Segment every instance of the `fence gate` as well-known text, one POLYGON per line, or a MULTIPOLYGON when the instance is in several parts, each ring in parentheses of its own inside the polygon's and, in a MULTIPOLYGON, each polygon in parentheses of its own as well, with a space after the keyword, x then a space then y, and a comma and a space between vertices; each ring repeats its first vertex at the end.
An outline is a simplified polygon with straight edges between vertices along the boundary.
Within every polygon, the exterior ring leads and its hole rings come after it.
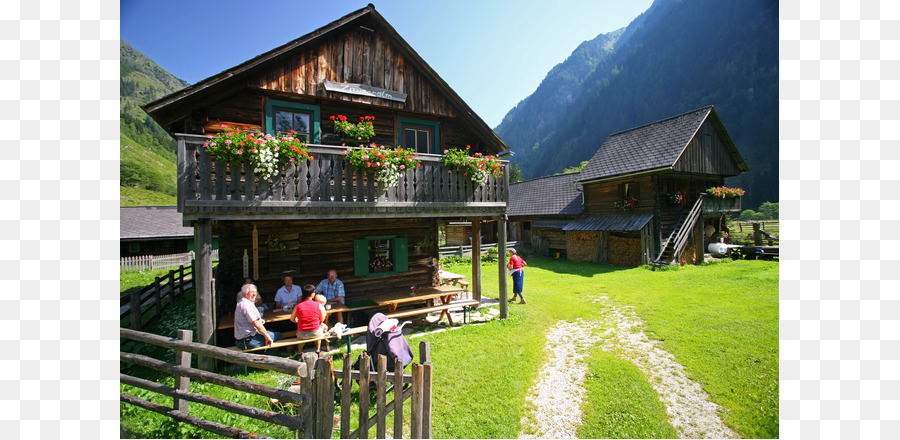
POLYGON ((393 438, 431 438, 432 367, 428 342, 420 342, 420 363, 409 364, 411 374, 406 374, 401 363, 396 364, 393 372, 386 371, 387 359, 382 355, 378 357, 376 372, 369 372, 370 358, 364 353, 360 355, 360 370, 352 370, 352 355, 344 354, 342 369, 334 370, 332 357, 305 353, 301 362, 274 356, 243 353, 191 341, 191 331, 179 330, 179 338, 170 338, 120 327, 120 337, 175 350, 176 365, 142 355, 121 352, 120 362, 140 365, 175 376, 175 388, 121 373, 120 382, 173 398, 171 407, 120 393, 121 402, 137 406, 230 438, 269 438, 264 435, 214 421, 191 416, 188 402, 212 406, 227 412, 286 427, 295 433, 297 438, 333 438, 336 431, 341 438, 369 438, 370 428, 375 427, 375 438, 386 438, 388 416, 392 418, 393 438), (296 377, 298 386, 285 390, 192 368, 191 354, 206 356, 234 364, 288 374, 296 377), (291 415, 227 401, 190 391, 191 379, 273 399, 299 409, 299 414, 291 415), (404 425, 404 403, 408 399, 409 422, 404 425), (352 395, 358 387, 358 404, 352 405, 352 395), (336 396, 340 396, 340 413, 336 413, 336 396))

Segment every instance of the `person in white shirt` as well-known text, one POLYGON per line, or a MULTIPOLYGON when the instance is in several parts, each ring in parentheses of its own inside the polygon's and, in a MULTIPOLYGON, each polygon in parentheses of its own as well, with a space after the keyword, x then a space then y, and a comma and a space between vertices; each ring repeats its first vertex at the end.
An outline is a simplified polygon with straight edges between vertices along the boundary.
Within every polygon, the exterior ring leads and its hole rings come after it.
POLYGON ((283 278, 284 286, 278 289, 275 296, 275 305, 276 309, 281 309, 285 306, 290 306, 292 307, 298 303, 303 291, 300 286, 295 286, 292 282, 293 280, 291 275, 285 275, 283 278))

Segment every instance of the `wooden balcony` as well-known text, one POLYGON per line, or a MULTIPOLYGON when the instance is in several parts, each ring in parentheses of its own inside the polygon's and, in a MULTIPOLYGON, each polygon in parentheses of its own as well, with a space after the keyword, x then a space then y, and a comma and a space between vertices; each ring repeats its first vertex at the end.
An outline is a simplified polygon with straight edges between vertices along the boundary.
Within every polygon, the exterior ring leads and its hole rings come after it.
POLYGON ((741 213, 741 197, 735 197, 723 198, 711 197, 707 195, 704 198, 702 206, 703 214, 724 214, 741 213))
POLYGON ((455 172, 451 173, 440 165, 440 155, 418 155, 422 166, 404 171, 398 185, 387 189, 379 187, 379 183, 362 171, 355 171, 340 155, 347 147, 310 144, 308 148, 314 159, 285 167, 279 175, 264 181, 255 176, 249 163, 231 164, 216 162, 201 148, 206 136, 176 134, 178 145, 178 210, 183 213, 185 222, 200 218, 224 220, 310 219, 392 217, 453 217, 502 215, 508 206, 509 196, 508 173, 504 162, 504 175, 499 178, 490 177, 485 185, 476 187, 469 179, 455 172))

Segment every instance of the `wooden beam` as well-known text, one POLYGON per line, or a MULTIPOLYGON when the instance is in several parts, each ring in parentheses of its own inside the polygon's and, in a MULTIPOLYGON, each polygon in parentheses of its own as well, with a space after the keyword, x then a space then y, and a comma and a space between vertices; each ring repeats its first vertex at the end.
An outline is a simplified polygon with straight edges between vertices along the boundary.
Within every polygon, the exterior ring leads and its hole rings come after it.
POLYGON ((481 265, 481 217, 472 217, 470 219, 472 227, 472 278, 473 282, 472 287, 472 298, 480 302, 481 300, 481 278, 482 274, 481 265))
MULTIPOLYGON (((212 261, 211 257, 212 235, 210 218, 203 218, 196 222, 194 228, 194 238, 196 254, 195 272, 193 276, 196 281, 195 287, 196 291, 196 317, 198 342, 215 346, 215 333, 213 305, 214 301, 212 289, 212 261)), ((210 371, 215 371, 215 359, 201 355, 198 359, 198 368, 210 371)))
POLYGON ((500 319, 507 319, 508 315, 507 272, 506 268, 507 254, 506 225, 507 217, 505 213, 498 219, 498 265, 499 287, 500 313, 500 319))

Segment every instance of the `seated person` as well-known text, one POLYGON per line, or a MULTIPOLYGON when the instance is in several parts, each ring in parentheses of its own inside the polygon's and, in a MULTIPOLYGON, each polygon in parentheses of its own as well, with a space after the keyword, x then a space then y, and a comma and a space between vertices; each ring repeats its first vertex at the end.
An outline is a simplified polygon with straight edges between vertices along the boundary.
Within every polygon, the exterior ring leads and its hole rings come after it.
MULTIPOLYGON (((321 281, 316 287, 316 291, 323 294, 327 302, 336 303, 344 303, 345 292, 343 283, 337 279, 336 271, 332 269, 327 272, 327 278, 321 281)), ((335 314, 338 322, 343 323, 342 313, 336 312, 335 314)))
MULTIPOLYGON (((262 307, 262 311, 269 309, 270 308, 263 304, 262 296, 258 294, 254 303, 254 305, 258 308, 262 307)), ((244 285, 251 284, 255 284, 251 278, 245 278, 243 284, 244 285)), ((239 302, 243 295, 239 290, 237 299, 239 302)))
POLYGON ((293 307, 293 305, 297 304, 302 293, 300 287, 292 284, 292 275, 284 275, 283 278, 284 286, 278 289, 274 298, 276 310, 281 309, 285 306, 293 307))
POLYGON ((278 332, 267 331, 264 326, 264 321, 261 317, 258 310, 253 304, 258 294, 256 286, 252 284, 245 284, 241 289, 241 298, 236 305, 234 319, 234 336, 237 347, 243 350, 271 345, 275 341, 281 339, 281 334, 278 332))
MULTIPOLYGON (((301 298, 299 302, 294 308, 291 315, 290 320, 297 324, 297 338, 299 339, 315 337, 323 335, 327 327, 324 323, 326 316, 326 312, 324 306, 319 302, 315 300, 316 296, 316 291, 315 286, 308 284, 302 288, 301 298)), ((321 355, 321 340, 316 341, 316 352, 321 355)), ((328 344, 326 340, 326 349, 328 349, 328 344)))

